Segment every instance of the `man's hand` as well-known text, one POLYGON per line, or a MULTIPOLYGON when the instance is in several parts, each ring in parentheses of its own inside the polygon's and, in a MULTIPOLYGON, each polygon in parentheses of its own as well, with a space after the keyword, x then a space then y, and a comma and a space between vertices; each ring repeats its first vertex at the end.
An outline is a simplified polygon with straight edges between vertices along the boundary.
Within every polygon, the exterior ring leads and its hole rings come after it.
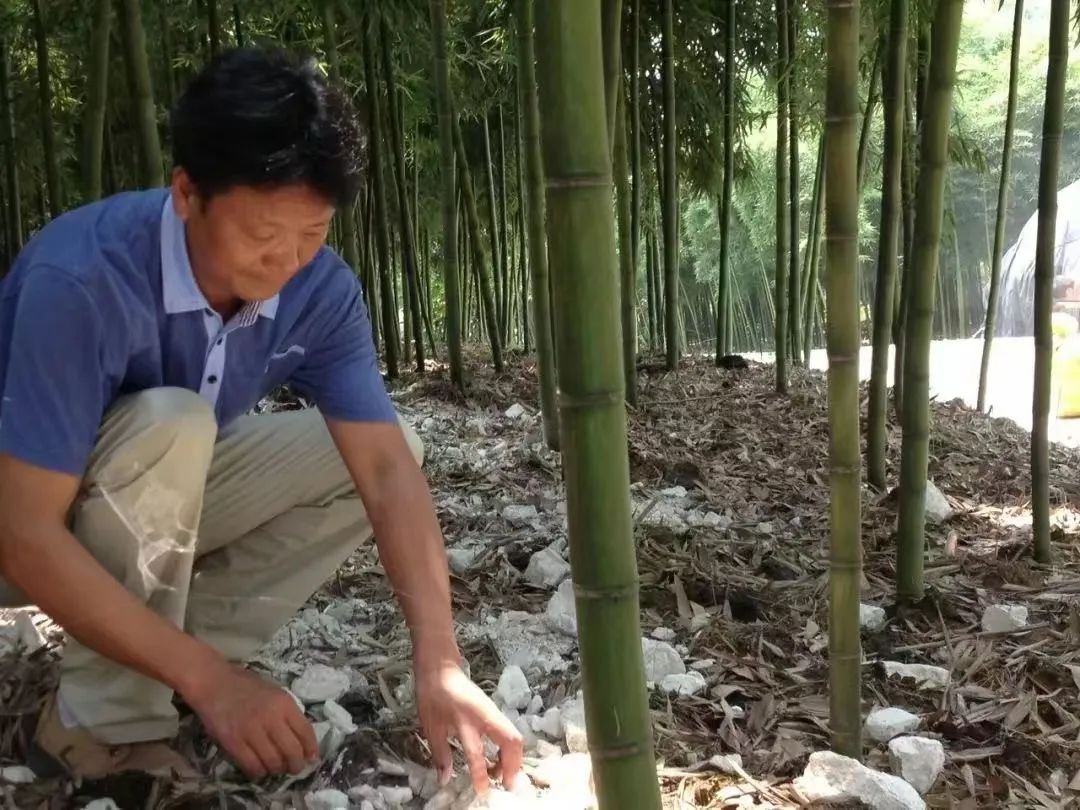
POLYGON ((202 721, 207 731, 225 750, 250 778, 255 779, 286 773, 298 773, 318 759, 318 747, 313 728, 289 694, 281 688, 238 666, 226 663, 223 668, 207 679, 205 688, 185 697, 202 721))
POLYGON ((416 695, 420 722, 431 748, 434 762, 444 783, 450 778, 452 769, 452 757, 449 737, 456 737, 464 749, 476 794, 483 795, 490 786, 483 742, 485 735, 499 747, 498 779, 508 788, 513 785, 521 767, 523 754, 523 740, 521 734, 510 721, 455 663, 442 663, 416 667, 416 695))

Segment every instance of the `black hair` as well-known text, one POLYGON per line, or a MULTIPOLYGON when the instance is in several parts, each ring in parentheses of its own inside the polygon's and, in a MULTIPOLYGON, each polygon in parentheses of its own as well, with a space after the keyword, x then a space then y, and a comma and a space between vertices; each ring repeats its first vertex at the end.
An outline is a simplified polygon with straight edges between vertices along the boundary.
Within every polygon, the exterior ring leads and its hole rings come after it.
POLYGON ((298 183, 306 184, 339 208, 353 202, 362 178, 362 130, 347 97, 327 79, 314 60, 297 58, 280 49, 251 46, 224 51, 206 65, 188 86, 174 108, 171 122, 174 164, 188 172, 201 196, 208 198, 237 186, 276 187, 298 183))

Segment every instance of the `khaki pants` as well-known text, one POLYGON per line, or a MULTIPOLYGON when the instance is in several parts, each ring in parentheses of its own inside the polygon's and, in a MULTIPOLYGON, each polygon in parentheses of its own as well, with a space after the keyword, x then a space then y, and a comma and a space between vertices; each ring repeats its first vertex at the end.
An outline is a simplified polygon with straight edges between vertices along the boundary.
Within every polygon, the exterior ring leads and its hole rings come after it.
MULTIPOLYGON (((106 569, 153 610, 214 647, 231 660, 244 661, 257 651, 373 532, 365 510, 320 414, 314 410, 244 416, 220 436, 210 405, 195 392, 160 387, 124 397, 107 414, 72 514, 72 531, 106 569)), ((177 715, 169 688, 112 662, 70 639, 62 657, 60 691, 64 702, 81 725, 105 742, 117 744, 170 737, 177 732, 177 715)), ((413 455, 422 463, 422 444, 414 432, 402 423, 413 455)), ((18 604, 18 594, 0 580, 0 603, 18 604)))

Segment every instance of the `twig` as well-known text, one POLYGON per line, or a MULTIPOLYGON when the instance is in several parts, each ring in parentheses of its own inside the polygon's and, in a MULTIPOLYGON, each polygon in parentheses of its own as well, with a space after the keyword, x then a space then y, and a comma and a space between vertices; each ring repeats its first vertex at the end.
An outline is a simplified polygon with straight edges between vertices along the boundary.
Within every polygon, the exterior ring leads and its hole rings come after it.
MULTIPOLYGON (((1013 630, 1005 631, 968 633, 955 637, 953 641, 960 641, 985 638, 1001 638, 1029 632, 1036 630, 1050 628, 1050 623, 1043 623, 1028 625, 1013 630)), ((945 639, 938 639, 934 641, 894 647, 891 652, 905 652, 926 649, 940 645, 945 639)))

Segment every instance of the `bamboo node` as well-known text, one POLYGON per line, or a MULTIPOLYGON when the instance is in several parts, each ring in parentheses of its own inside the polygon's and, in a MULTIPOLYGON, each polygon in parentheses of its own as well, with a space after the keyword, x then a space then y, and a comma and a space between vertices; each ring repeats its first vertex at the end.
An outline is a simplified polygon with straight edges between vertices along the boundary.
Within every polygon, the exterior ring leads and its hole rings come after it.
POLYGON ((569 395, 564 392, 560 392, 559 397, 560 408, 574 410, 592 407, 616 406, 623 407, 625 396, 623 391, 619 390, 595 392, 579 395, 569 395))
POLYGON ((574 591, 576 597, 588 600, 597 600, 616 601, 629 598, 636 598, 638 591, 638 586, 636 582, 630 585, 601 588, 589 588, 575 584, 574 591))

